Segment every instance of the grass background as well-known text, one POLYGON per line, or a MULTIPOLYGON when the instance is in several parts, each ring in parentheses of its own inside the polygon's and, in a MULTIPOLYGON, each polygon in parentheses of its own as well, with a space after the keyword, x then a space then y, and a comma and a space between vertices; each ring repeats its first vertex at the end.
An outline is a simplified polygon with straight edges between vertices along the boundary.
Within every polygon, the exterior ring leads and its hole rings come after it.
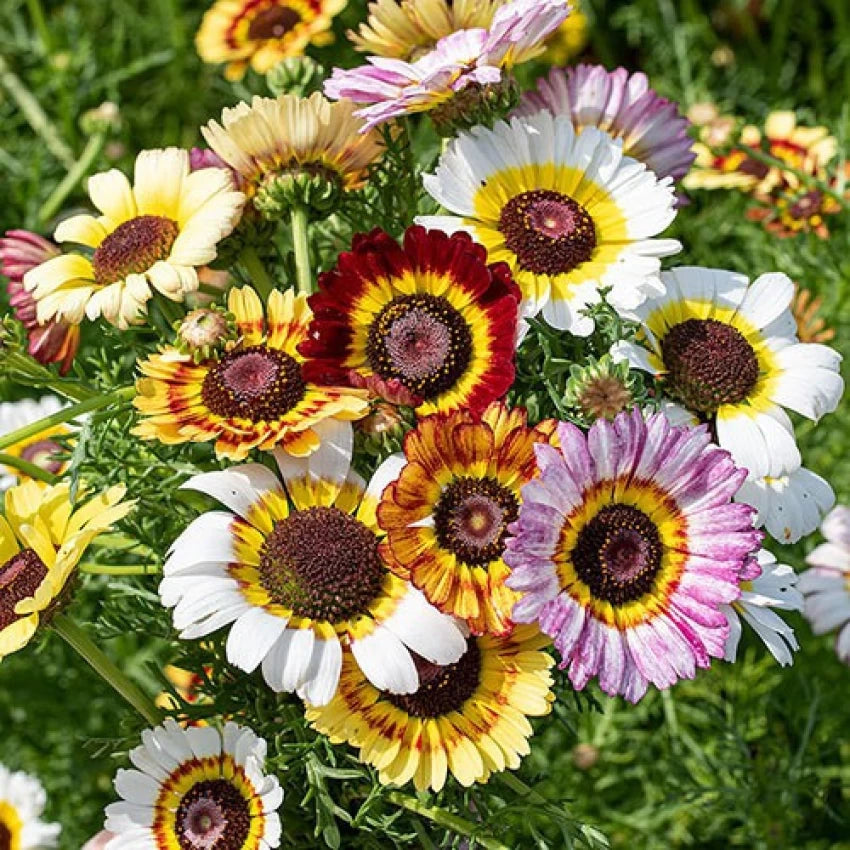
MULTIPOLYGON (((576 712, 568 696, 541 729, 521 775, 578 820, 600 828, 616 848, 752 848, 756 850, 850 848, 850 740, 850 673, 833 655, 831 638, 815 638, 801 618, 794 618, 802 648, 792 669, 780 670, 757 641, 746 639, 738 665, 721 665, 666 694, 651 693, 637 708, 598 695, 601 711, 576 712)), ((50 231, 38 212, 65 174, 65 167, 32 130, 10 93, 10 70, 47 114, 61 143, 77 157, 87 142, 78 117, 108 99, 118 104, 122 123, 92 168, 130 167, 136 151, 145 147, 198 144, 198 126, 238 99, 264 87, 255 77, 234 88, 197 59, 191 42, 205 4, 178 0, 72 0, 1 0, 0 23, 0 230, 20 226, 50 231)), ((773 108, 794 108, 808 122, 828 124, 845 152, 850 124, 850 5, 844 0, 726 0, 722 3, 693 0, 581 0, 592 24, 586 57, 647 72, 657 90, 686 106, 708 100, 758 123, 773 108)), ((50 792, 48 816, 64 823, 63 848, 76 848, 100 826, 102 806, 111 799, 112 742, 123 734, 124 709, 102 683, 74 659, 54 637, 0 666, 0 762, 38 774, 50 792)), ((695 194, 672 228, 686 247, 677 262, 727 267, 752 275, 778 268, 822 296, 838 349, 850 354, 848 215, 834 217, 829 242, 806 236, 779 242, 745 219, 746 200, 735 193, 695 194)), ((847 402, 815 428, 807 423, 798 429, 807 465, 830 479, 840 501, 850 502, 850 453, 846 450, 850 412, 847 402)), ((144 664, 160 659, 160 645, 126 633, 109 641, 107 649, 154 691, 157 685, 144 664)), ((97 617, 103 581, 87 584, 80 617, 97 617)), ((365 14, 363 2, 351 2, 336 27, 338 34, 365 14)), ((780 557, 799 568, 812 541, 782 551, 780 557)), ((354 61, 341 40, 318 57, 354 61)), ((79 188, 64 208, 86 204, 79 188)), ((154 589, 154 579, 132 592, 154 589)))

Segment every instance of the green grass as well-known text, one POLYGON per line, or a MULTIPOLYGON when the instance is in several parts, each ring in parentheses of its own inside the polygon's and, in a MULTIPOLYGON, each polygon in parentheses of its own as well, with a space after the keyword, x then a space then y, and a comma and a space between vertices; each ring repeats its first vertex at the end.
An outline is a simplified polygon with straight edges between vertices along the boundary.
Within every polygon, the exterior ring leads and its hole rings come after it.
MULTIPOLYGON (((815 638, 801 617, 793 619, 803 648, 793 668, 780 670, 757 641, 746 638, 738 665, 723 664, 662 696, 652 692, 637 708, 595 693, 601 710, 577 709, 564 682, 556 715, 542 722, 520 776, 573 820, 599 828, 615 848, 743 848, 755 850, 850 848, 850 699, 850 672, 835 659, 830 638, 815 638), (593 745, 599 757, 592 767, 577 767, 573 748, 580 743, 593 745)), ((129 167, 141 147, 199 144, 198 127, 225 106, 264 87, 255 77, 234 88, 196 58, 192 41, 204 4, 178 0, 44 2, 44 28, 31 16, 39 1, 7 0, 0 5, 0 58, 51 123, 52 151, 24 118, 7 85, 0 85, 0 230, 21 226, 49 231, 38 212, 67 172, 56 152, 78 157, 88 142, 78 118, 107 99, 118 103, 121 119, 92 168, 129 167)), ((707 100, 757 123, 773 108, 794 108, 809 122, 829 125, 845 151, 850 130, 850 9, 845 0, 701 2, 697 0, 591 0, 584 5, 593 20, 588 57, 648 72, 657 90, 688 105, 707 100), (717 65, 718 48, 726 48, 732 64, 717 65)), ((116 697, 54 636, 0 666, 0 762, 39 774, 49 791, 48 815, 64 824, 62 847, 74 850, 100 826, 102 806, 112 798, 113 752, 126 751, 138 729, 116 697)), ((745 219, 746 199, 732 193, 696 194, 672 227, 686 248, 675 261, 731 268, 751 275, 779 269, 825 298, 824 314, 837 332, 835 346, 850 355, 850 215, 834 216, 829 242, 812 236, 780 241, 745 219)), ((151 670, 166 660, 165 643, 147 640, 146 621, 168 626, 149 598, 156 580, 112 581, 112 593, 132 594, 104 603, 106 581, 87 581, 82 593, 81 611, 106 634, 111 623, 124 633, 103 645, 153 692, 159 687, 151 670)), ((840 501, 850 502, 849 400, 817 426, 798 428, 806 465, 830 479, 840 501)), ((492 810, 494 830, 506 823, 509 847, 565 847, 551 813, 495 783, 508 808, 492 810), (545 843, 533 844, 527 828, 534 828, 545 843)), ((299 809, 302 764, 292 761, 284 775, 293 782, 286 809, 292 846, 325 846, 311 837, 314 802, 299 809)), ((229 701, 261 706, 257 683, 234 683, 229 701)), ((154 499, 168 455, 152 463, 142 488, 154 499)), ((343 825, 343 846, 382 846, 377 837, 357 837, 343 825)), ((345 780, 329 777, 328 794, 342 805, 349 799, 345 780)), ((782 558, 799 568, 810 541, 782 551, 782 558)), ((429 847, 408 822, 405 847, 429 847)), ((64 210, 86 204, 79 185, 63 205, 64 210)), ((352 3, 344 14, 348 24, 362 17, 364 4, 352 3)), ((449 846, 438 831, 427 828, 433 847, 449 846)), ((452 792, 448 801, 468 806, 468 799, 452 792)), ((340 765, 353 767, 344 749, 339 750, 340 765)), ((332 63, 335 48, 327 48, 320 58, 332 63)), ((121 478, 120 454, 115 455, 114 475, 121 478)), ((106 344, 117 352, 118 340, 107 335, 106 344)))

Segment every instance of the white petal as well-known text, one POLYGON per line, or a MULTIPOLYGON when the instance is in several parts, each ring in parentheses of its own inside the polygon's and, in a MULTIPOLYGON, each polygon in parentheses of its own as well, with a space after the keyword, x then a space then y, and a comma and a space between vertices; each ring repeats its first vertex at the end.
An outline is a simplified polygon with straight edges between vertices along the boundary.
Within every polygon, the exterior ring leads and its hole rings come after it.
POLYGON ((280 637, 286 625, 287 620, 273 615, 260 608, 252 608, 235 621, 228 635, 226 647, 228 661, 248 673, 254 672, 273 645, 280 637))
POLYGON ((283 490, 277 477, 265 466, 255 463, 249 463, 219 471, 203 473, 192 477, 182 484, 180 489, 190 489, 204 493, 214 498, 244 518, 266 493, 276 492, 283 496, 283 490))
POLYGON ((417 670, 409 651, 399 639, 389 630, 378 626, 371 634, 351 642, 351 650, 360 668, 366 677, 377 689, 398 694, 412 694, 419 688, 419 678, 417 670))

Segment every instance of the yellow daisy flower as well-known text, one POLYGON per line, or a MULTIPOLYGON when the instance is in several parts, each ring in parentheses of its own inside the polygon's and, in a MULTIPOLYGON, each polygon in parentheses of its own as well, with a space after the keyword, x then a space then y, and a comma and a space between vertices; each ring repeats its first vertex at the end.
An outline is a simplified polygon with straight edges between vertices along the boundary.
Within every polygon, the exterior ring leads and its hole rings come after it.
POLYGON ((133 185, 116 169, 91 177, 88 184, 89 196, 102 215, 76 215, 59 223, 53 238, 58 242, 74 243, 88 250, 70 252, 53 258, 29 271, 24 278, 24 286, 36 298, 39 323, 55 319, 80 324, 85 316, 92 320, 101 316, 122 330, 141 320, 155 291, 178 303, 198 288, 198 269, 216 258, 216 244, 232 232, 240 217, 245 196, 234 190, 231 175, 226 169, 208 168, 192 172, 188 152, 176 148, 142 151, 136 159, 133 185))
POLYGON ((377 768, 381 783, 402 785, 412 779, 417 790, 442 790, 449 772, 464 786, 487 781, 492 773, 519 767, 521 757, 529 752, 528 740, 533 730, 527 717, 547 715, 554 699, 550 669, 554 659, 542 650, 549 641, 534 627, 520 626, 509 636, 469 638, 465 654, 453 665, 439 666, 417 659, 421 685, 414 694, 398 695, 379 690, 369 683, 348 651, 344 655, 339 690, 334 699, 324 708, 308 707, 306 716, 316 730, 329 736, 333 743, 346 742, 360 749, 360 760, 377 768))
POLYGON ((57 602, 84 551, 95 538, 128 513, 134 503, 121 501, 125 493, 124 486, 116 486, 92 498, 75 510, 70 499, 70 486, 65 483, 48 487, 29 481, 8 490, 5 495, 5 518, 0 515, 0 660, 25 646, 35 634, 41 619, 57 602))
POLYGON ((196 48, 203 61, 211 64, 226 63, 225 75, 228 80, 241 80, 250 65, 257 73, 264 74, 286 57, 302 56, 309 45, 324 46, 334 41, 330 29, 333 17, 346 6, 346 0, 218 0, 205 14, 196 37, 196 48))
POLYGON ((349 31, 347 35, 358 50, 376 56, 401 59, 408 61, 432 50, 440 39, 459 30, 490 27, 495 12, 506 0, 426 0, 376 0, 368 5, 368 19, 359 26, 358 32, 349 31))
POLYGON ((166 444, 215 440, 217 455, 242 461, 254 447, 265 451, 281 445, 287 453, 298 456, 310 454, 320 445, 315 426, 327 419, 355 420, 368 413, 367 393, 357 389, 315 385, 302 372, 303 358, 296 349, 305 338, 312 314, 303 295, 296 296, 292 290, 271 292, 266 315, 256 291, 246 287, 230 290, 227 308, 234 316, 240 338, 229 343, 222 357, 198 361, 172 347, 141 362, 135 405, 144 417, 132 433, 146 439, 157 439, 166 444))

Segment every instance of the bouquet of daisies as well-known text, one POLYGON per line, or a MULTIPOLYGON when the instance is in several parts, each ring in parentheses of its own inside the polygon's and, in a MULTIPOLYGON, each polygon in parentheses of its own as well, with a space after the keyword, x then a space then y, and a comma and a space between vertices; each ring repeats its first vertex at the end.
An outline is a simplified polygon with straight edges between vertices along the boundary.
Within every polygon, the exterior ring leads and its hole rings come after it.
MULTIPOLYGON (((780 271, 676 266, 682 244, 664 234, 676 217, 689 215, 682 187, 742 186, 763 199, 783 184, 821 183, 835 147, 823 131, 773 119, 774 133, 738 141, 729 124, 722 151, 711 151, 707 118, 697 149, 677 105, 655 94, 644 74, 593 66, 557 67, 523 92, 515 71, 571 20, 568 0, 410 4, 377 0, 352 40, 366 63, 328 73, 299 53, 326 38, 339 3, 219 2, 206 15, 197 39, 201 55, 238 81, 249 67, 266 77, 273 95, 237 103, 200 129, 206 148, 144 150, 129 175, 115 169, 88 178, 89 212, 61 215, 51 237, 14 229, 0 243, 12 312, 3 322, 0 373, 43 397, 0 405, 4 508, 0 521, 0 657, 27 651, 43 629, 59 634, 128 701, 122 728, 136 740, 105 815, 110 850, 254 850, 282 846, 374 847, 455 846, 507 849, 501 811, 512 803, 542 807, 563 841, 595 846, 602 839, 538 796, 514 774, 559 704, 579 711, 587 683, 632 702, 720 662, 733 662, 745 622, 780 664, 790 664, 797 642, 781 613, 804 605, 795 574, 764 546, 795 542, 816 529, 835 499, 827 482, 803 466, 789 411, 814 421, 836 408, 843 389, 837 352, 798 333, 794 284, 780 271), (156 701, 107 653, 74 609, 83 596, 155 647, 170 682, 156 701), (793 162, 782 158, 779 131, 795 135, 793 162)), ((54 838, 54 830, 3 799, 0 781, 0 835, 54 838)), ((807 581, 830 607, 830 549, 807 581)), ((846 517, 839 512, 829 526, 846 543, 846 517)))

